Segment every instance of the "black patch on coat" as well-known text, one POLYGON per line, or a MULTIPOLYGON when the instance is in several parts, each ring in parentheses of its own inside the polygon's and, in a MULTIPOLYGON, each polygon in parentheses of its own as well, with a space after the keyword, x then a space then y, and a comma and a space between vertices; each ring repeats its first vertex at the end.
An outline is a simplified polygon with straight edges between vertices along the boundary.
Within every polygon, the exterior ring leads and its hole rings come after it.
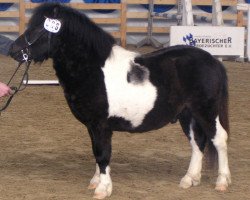
POLYGON ((131 69, 127 74, 127 82, 130 83, 136 84, 143 83, 146 79, 147 81, 148 77, 149 73, 147 69, 137 64, 133 63, 131 63, 131 69))

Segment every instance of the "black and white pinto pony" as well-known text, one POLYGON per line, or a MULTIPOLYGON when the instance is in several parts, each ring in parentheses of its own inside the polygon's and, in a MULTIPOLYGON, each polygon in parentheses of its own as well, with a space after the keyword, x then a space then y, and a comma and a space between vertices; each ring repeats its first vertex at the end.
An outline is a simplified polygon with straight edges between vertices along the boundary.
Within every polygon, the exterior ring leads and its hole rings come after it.
POLYGON ((144 132, 160 128, 169 123, 178 120, 192 147, 192 154, 190 164, 187 172, 180 182, 180 187, 187 188, 200 184, 202 165, 202 160, 206 146, 211 157, 218 158, 218 176, 215 189, 221 191, 225 191, 230 183, 230 172, 228 164, 227 147, 227 140, 229 132, 228 113, 228 95, 227 76, 223 65, 216 59, 208 53, 198 48, 186 46, 174 46, 143 55, 125 49, 117 45, 113 37, 104 31, 82 13, 69 7, 54 3, 40 5, 34 12, 30 20, 26 31, 13 44, 10 50, 10 55, 19 62, 24 62, 24 53, 29 61, 41 62, 49 58, 53 58, 53 65, 70 108, 75 117, 87 127, 92 143, 93 152, 96 160, 96 171, 90 182, 89 189, 95 189, 94 198, 101 199, 111 195, 112 191, 112 182, 110 174, 111 140, 113 131, 144 132))

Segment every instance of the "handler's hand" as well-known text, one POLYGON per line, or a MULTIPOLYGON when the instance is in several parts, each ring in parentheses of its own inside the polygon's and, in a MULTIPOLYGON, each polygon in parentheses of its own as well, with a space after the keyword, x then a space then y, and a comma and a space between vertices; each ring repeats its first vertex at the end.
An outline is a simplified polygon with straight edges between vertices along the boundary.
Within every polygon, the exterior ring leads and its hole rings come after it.
POLYGON ((11 94, 11 89, 5 84, 0 82, 0 97, 6 96, 11 94))

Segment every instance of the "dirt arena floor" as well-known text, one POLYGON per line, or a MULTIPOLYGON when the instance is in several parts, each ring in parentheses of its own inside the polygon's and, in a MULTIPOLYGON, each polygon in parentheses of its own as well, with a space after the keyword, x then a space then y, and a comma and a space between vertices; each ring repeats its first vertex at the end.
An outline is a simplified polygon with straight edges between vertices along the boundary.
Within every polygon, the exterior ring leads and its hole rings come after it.
MULTIPOLYGON (((0 200, 79 200, 92 199, 93 191, 87 190, 87 186, 95 171, 95 164, 91 149, 90 140, 86 128, 73 117, 65 101, 62 90, 59 86, 29 86, 23 91, 18 93, 7 110, 0 115, 0 200)), ((228 62, 224 62, 227 69, 229 78, 231 136, 229 146, 229 159, 232 176, 232 184, 227 192, 223 193, 216 192, 214 188, 217 175, 217 169, 211 170, 204 167, 201 185, 185 190, 178 187, 179 181, 185 174, 190 161, 191 149, 188 141, 182 132, 178 123, 163 128, 159 130, 141 134, 132 134, 115 132, 113 138, 113 151, 111 165, 112 169, 113 193, 109 200, 125 200, 129 199, 136 200, 200 200, 204 199, 219 200, 248 200, 250 195, 250 139, 249 135, 250 129, 250 63, 228 62)), ((54 72, 49 61, 40 65, 31 66, 30 73, 30 79, 55 79, 54 72)), ((0 80, 7 82, 15 68, 15 62, 4 56, 0 56, 0 80)), ((151 49, 143 49, 143 51, 151 51, 151 49)), ((14 82, 18 82, 18 78, 14 82)))

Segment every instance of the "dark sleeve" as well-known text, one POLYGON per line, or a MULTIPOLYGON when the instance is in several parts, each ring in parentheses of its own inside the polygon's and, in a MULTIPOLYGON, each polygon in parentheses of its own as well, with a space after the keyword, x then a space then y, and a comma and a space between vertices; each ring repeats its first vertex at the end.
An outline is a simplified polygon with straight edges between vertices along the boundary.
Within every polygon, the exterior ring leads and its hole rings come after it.
POLYGON ((8 52, 10 47, 13 42, 13 40, 9 39, 9 38, 2 35, 0 35, 0 54, 7 55, 8 55, 8 52))

